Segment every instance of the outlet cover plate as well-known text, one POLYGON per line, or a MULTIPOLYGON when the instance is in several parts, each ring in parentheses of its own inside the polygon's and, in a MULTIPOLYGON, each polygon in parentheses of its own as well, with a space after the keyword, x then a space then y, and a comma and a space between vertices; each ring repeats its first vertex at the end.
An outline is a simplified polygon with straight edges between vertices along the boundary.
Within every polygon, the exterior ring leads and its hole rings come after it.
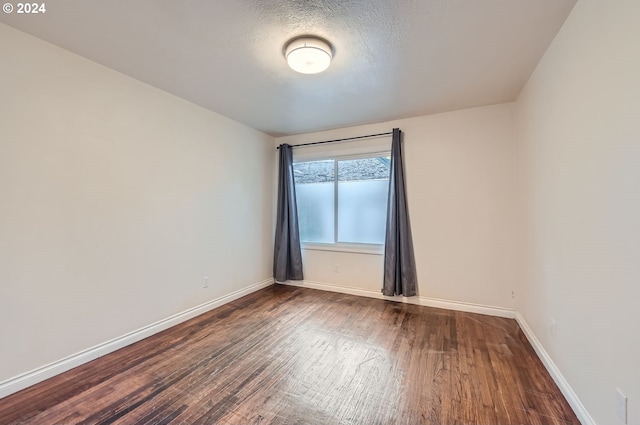
POLYGON ((623 424, 627 424, 627 397, 623 394, 619 388, 616 388, 616 413, 618 417, 622 422, 623 424))

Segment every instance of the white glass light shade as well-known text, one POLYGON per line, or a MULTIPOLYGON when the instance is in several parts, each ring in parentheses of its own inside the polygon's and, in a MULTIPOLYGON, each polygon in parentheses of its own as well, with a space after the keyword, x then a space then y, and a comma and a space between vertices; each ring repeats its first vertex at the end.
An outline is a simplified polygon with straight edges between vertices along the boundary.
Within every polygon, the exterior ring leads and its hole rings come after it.
POLYGON ((331 48, 329 44, 321 40, 314 38, 300 38, 292 41, 287 45, 285 55, 289 66, 295 71, 306 74, 313 74, 321 72, 325 70, 329 67, 332 57, 331 48))

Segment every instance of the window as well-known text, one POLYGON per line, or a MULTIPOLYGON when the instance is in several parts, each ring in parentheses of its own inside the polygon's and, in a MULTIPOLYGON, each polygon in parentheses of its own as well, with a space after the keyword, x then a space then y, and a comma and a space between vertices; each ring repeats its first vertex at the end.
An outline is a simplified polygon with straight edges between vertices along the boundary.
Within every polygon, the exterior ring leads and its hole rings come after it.
POLYGON ((333 244, 384 244, 390 162, 390 155, 386 153, 373 156, 346 157, 293 163, 301 242, 308 243, 333 244))

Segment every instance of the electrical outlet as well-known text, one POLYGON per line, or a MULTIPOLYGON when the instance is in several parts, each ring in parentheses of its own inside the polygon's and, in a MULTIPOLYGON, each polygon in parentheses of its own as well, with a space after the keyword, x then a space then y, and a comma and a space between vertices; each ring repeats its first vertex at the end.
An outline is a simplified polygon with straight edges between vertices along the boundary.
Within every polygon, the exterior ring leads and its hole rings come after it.
POLYGON ((627 424, 627 397, 623 394, 619 388, 616 388, 616 413, 619 419, 621 420, 623 424, 627 424))
POLYGON ((550 333, 552 338, 555 339, 557 335, 557 323, 554 318, 551 318, 550 321, 550 333))
POLYGON ((206 275, 203 279, 203 288, 208 288, 208 281, 209 277, 207 276, 206 275))
POLYGON ((335 273, 339 273, 339 264, 334 264, 334 271, 335 273))

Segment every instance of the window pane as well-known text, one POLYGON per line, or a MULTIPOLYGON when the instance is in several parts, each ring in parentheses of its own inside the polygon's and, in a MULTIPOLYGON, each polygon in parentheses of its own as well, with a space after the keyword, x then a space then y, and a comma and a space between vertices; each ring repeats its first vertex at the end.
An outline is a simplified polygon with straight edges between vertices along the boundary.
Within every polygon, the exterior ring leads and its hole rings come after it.
POLYGON ((338 242, 384 244, 388 189, 389 165, 390 161, 388 157, 347 160, 338 161, 338 242))
POLYGON ((318 161, 294 163, 294 176, 296 184, 296 195, 298 211, 300 237, 302 242, 334 243, 334 160, 318 161))

